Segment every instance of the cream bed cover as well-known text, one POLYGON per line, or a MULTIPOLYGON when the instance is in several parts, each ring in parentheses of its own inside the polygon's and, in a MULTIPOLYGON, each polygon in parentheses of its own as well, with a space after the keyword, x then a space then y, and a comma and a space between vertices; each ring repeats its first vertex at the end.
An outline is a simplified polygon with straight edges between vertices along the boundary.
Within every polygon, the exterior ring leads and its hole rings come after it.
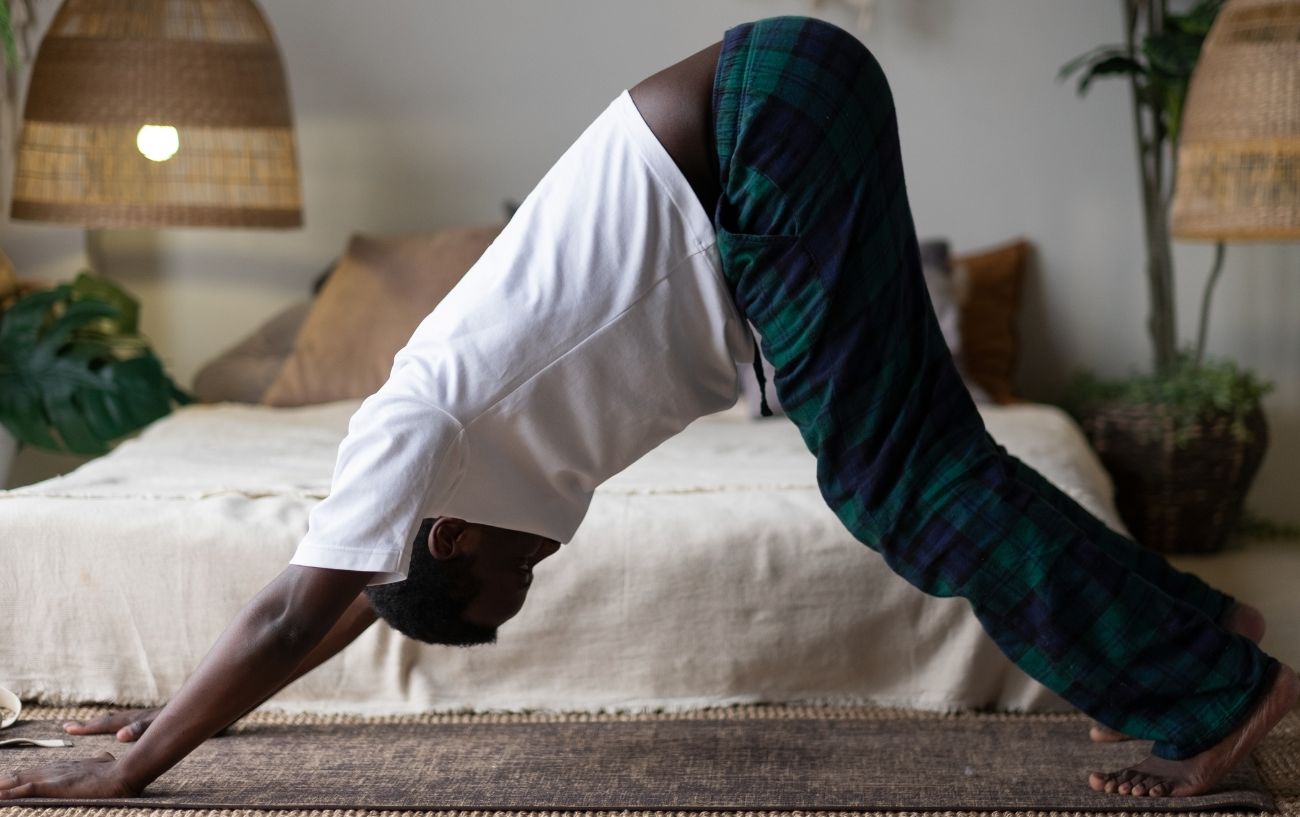
MULTIPOLYGON (((600 488, 578 536, 539 568, 530 600, 494 646, 466 649, 419 645, 378 624, 333 660, 280 693, 269 705, 283 709, 374 713, 466 709, 645 710, 766 701, 866 702, 931 709, 986 707, 1015 710, 1061 710, 1065 703, 1010 664, 984 634, 964 600, 927 597, 891 573, 877 555, 851 538, 823 503, 815 486, 814 463, 791 423, 781 420, 752 421, 735 410, 700 420, 600 488)), ((309 509, 327 493, 334 455, 355 401, 296 409, 226 405, 184 408, 115 451, 63 477, 0 494, 0 684, 35 702, 157 704, 172 695, 243 603, 285 567, 305 529, 309 509)), ((991 435, 1114 528, 1124 531, 1113 506, 1110 480, 1072 419, 1052 406, 980 406, 991 435)))

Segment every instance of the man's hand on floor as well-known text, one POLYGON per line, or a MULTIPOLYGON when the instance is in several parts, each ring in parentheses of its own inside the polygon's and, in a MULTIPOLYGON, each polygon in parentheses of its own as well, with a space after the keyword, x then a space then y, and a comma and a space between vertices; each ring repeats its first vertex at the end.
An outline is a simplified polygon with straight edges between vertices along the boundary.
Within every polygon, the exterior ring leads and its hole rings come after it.
MULTIPOLYGON (((344 613, 366 601, 364 590, 372 573, 290 565, 241 610, 178 693, 137 736, 141 740, 118 760, 106 752, 88 761, 57 763, 33 770, 0 776, 0 800, 28 797, 76 798, 133 797, 213 735, 220 732, 315 664, 307 660, 312 654, 326 660, 318 648, 327 636, 339 629, 344 613)), ((358 614, 358 624, 344 628, 350 632, 374 617, 358 614)))
POLYGON ((138 739, 155 719, 161 708, 127 710, 112 712, 88 721, 70 720, 62 724, 65 732, 72 735, 88 735, 116 733, 116 740, 120 742, 132 742, 138 739))
POLYGON ((59 798, 111 798, 134 797, 138 795, 119 773, 119 764, 111 754, 105 752, 96 757, 85 760, 61 762, 28 771, 0 776, 0 800, 34 797, 59 798))
MULTIPOLYGON (((62 726, 67 734, 76 735, 89 735, 115 733, 117 742, 133 742, 140 738, 163 709, 159 708, 125 710, 106 714, 88 721, 72 720, 63 722, 62 726)), ((217 736, 228 734, 229 728, 217 732, 217 736)))

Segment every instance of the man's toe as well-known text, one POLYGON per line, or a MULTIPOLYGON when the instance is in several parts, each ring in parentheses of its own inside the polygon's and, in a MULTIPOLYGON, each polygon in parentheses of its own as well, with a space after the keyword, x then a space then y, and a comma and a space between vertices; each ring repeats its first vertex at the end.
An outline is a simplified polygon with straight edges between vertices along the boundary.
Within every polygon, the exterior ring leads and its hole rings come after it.
POLYGON ((1122 740, 1126 737, 1123 733, 1101 724, 1095 724, 1090 728, 1089 735, 1094 742, 1117 742, 1122 740))

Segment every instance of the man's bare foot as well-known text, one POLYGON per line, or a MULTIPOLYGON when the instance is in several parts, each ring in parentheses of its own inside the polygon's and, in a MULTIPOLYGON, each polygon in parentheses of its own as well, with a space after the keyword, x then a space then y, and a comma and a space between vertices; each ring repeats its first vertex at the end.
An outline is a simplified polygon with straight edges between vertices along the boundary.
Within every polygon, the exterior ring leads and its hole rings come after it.
POLYGON ((1250 751, 1296 703, 1300 695, 1300 682, 1294 670, 1285 665, 1281 665, 1269 691, 1240 726, 1216 745, 1190 758, 1174 761, 1151 756, 1132 767, 1111 773, 1091 772, 1088 785, 1095 791, 1136 796, 1193 796, 1207 792, 1245 757, 1250 751))
MULTIPOLYGON (((1260 643, 1266 628, 1266 621, 1261 611, 1251 605, 1236 601, 1224 616, 1220 626, 1229 631, 1245 636, 1255 643, 1260 643)), ((1133 740, 1132 736, 1098 723, 1090 727, 1089 738, 1095 742, 1115 742, 1133 740)))

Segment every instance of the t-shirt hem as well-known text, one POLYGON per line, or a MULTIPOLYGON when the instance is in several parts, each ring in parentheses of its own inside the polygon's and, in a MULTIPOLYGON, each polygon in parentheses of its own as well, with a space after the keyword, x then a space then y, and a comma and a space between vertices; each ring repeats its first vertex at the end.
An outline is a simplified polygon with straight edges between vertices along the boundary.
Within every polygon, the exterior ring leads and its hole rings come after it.
POLYGON ((717 242, 711 215, 706 212, 686 178, 650 128, 632 99, 629 91, 624 90, 617 99, 617 107, 626 134, 637 149, 647 166, 690 228, 698 249, 706 250, 717 242))
POLYGON ((708 264, 716 285, 728 295, 728 305, 732 320, 743 329, 747 341, 733 352, 733 359, 739 364, 749 365, 753 359, 752 346, 748 340, 752 338, 721 270, 721 260, 717 254, 717 235, 712 216, 699 200, 689 182, 666 149, 655 135, 636 106, 627 89, 616 99, 615 110, 619 113, 622 127, 651 174, 672 203, 694 238, 698 252, 693 254, 706 253, 709 258, 708 264))
POLYGON ((374 574, 368 582, 370 586, 401 581, 407 577, 400 571, 401 553, 366 551, 344 548, 333 548, 325 546, 305 546, 301 544, 289 564, 293 565, 360 572, 369 572, 374 574))

